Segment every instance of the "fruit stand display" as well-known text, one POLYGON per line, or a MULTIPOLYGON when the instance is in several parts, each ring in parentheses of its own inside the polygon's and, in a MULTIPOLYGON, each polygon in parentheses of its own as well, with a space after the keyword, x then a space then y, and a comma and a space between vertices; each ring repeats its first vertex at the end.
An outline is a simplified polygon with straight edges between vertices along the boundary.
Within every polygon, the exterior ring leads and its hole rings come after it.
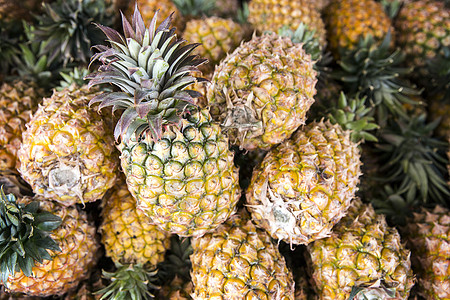
POLYGON ((324 300, 381 299, 450 299, 450 3, 445 0, 130 0, 0 0, 0 299, 117 299, 230 299, 324 300))

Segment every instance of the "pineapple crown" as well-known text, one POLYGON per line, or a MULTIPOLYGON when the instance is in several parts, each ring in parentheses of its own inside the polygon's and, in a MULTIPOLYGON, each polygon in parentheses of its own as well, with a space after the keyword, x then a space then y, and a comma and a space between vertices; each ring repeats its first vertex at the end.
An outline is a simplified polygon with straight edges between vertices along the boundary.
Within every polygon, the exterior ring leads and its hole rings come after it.
POLYGON ((24 38, 24 31, 22 23, 13 21, 8 22, 0 18, 0 74, 7 75, 11 72, 14 64, 13 61, 13 57, 19 54, 21 52, 17 46, 24 38))
POLYGON ((88 83, 86 79, 85 81, 85 77, 89 75, 89 73, 90 73, 88 69, 83 67, 75 67, 67 73, 63 72, 59 72, 63 80, 61 80, 59 86, 55 88, 59 91, 60 91, 71 86, 72 84, 76 84, 78 86, 82 86, 88 83))
POLYGON ((413 105, 417 103, 409 97, 421 94, 408 82, 400 78, 410 73, 412 69, 398 67, 403 62, 404 56, 398 48, 392 53, 389 48, 391 41, 391 34, 389 31, 380 45, 372 36, 368 35, 360 40, 358 45, 355 50, 341 49, 341 59, 338 63, 341 69, 334 72, 332 76, 339 81, 341 81, 351 95, 358 93, 362 96, 366 96, 375 110, 377 117, 377 122, 381 127, 385 127, 388 117, 388 113, 407 119, 407 114, 402 104, 407 103, 413 105))
POLYGON ((450 196, 450 187, 446 182, 448 159, 444 152, 448 150, 448 143, 432 137, 432 133, 439 123, 439 119, 427 124, 425 113, 421 115, 411 117, 410 120, 392 120, 388 127, 381 131, 380 140, 375 146, 379 154, 381 181, 392 184, 398 191, 407 191, 406 199, 412 199, 416 198, 423 203, 431 202, 436 203, 444 203, 450 196))
POLYGON ((133 300, 152 299, 154 296, 150 293, 149 288, 155 289, 158 287, 152 284, 156 277, 157 271, 148 271, 145 267, 140 264, 123 265, 117 262, 115 264, 117 270, 114 272, 107 272, 103 270, 103 277, 111 281, 111 284, 94 293, 101 296, 100 300, 108 299, 121 300, 129 299, 133 300))
POLYGON ((110 83, 120 88, 121 92, 112 92, 100 94, 90 101, 90 105, 100 102, 98 109, 112 105, 113 111, 124 110, 115 128, 114 135, 116 140, 120 137, 127 142, 133 135, 138 138, 144 133, 149 133, 154 140, 159 140, 162 135, 162 127, 168 125, 174 125, 181 126, 181 115, 195 105, 194 99, 202 95, 198 92, 185 89, 196 82, 204 79, 192 77, 191 73, 198 70, 198 66, 207 61, 190 54, 200 44, 189 44, 182 46, 183 40, 177 39, 174 28, 170 28, 172 16, 168 17, 156 28, 156 24, 158 12, 156 12, 147 29, 136 4, 131 25, 122 13, 123 28, 125 36, 120 35, 117 31, 102 25, 97 25, 108 37, 111 47, 100 45, 95 48, 100 51, 92 57, 92 61, 98 60, 103 64, 97 72, 87 77, 90 81, 89 86, 106 83, 110 83))
POLYGON ((366 97, 359 98, 357 94, 354 98, 347 100, 347 98, 343 92, 341 92, 336 106, 330 109, 328 116, 329 119, 332 124, 338 123, 344 130, 348 130, 351 132, 350 136, 353 142, 368 141, 372 141, 376 142, 377 138, 367 131, 370 131, 378 128, 377 124, 373 123, 374 118, 368 115, 372 109, 365 106, 366 97))
POLYGON ((398 14, 403 3, 403 1, 397 0, 382 0, 380 1, 386 13, 389 17, 390 19, 394 20, 398 14))
POLYGON ((49 59, 44 50, 46 43, 37 41, 34 33, 35 27, 24 23, 24 28, 26 40, 19 44, 18 51, 13 55, 12 59, 14 63, 13 71, 13 75, 9 76, 7 79, 12 81, 18 79, 24 81, 31 81, 35 82, 40 86, 48 90, 52 88, 52 83, 60 66, 55 62, 49 59))
POLYGON ((44 13, 36 17, 38 22, 35 32, 36 40, 46 42, 44 52, 48 55, 50 61, 56 60, 66 66, 69 62, 78 63, 87 63, 91 55, 91 46, 95 44, 100 43, 103 39, 103 35, 92 23, 97 22, 101 23, 108 22, 112 22, 113 17, 105 15, 106 10, 106 5, 104 0, 58 0, 50 4, 43 3, 44 13))
POLYGON ((28 277, 32 276, 32 270, 36 262, 42 263, 43 261, 52 259, 47 250, 57 251, 61 251, 58 245, 50 236, 50 232, 54 230, 61 224, 62 220, 49 212, 43 211, 39 211, 39 202, 34 201, 28 204, 16 203, 16 197, 12 194, 5 195, 1 187, 0 192, 0 258, 1 278, 2 282, 6 282, 9 276, 21 271, 28 277))
POLYGON ((179 10, 183 16, 196 17, 206 16, 210 16, 212 12, 216 7, 216 0, 171 0, 179 10))
POLYGON ((171 246, 169 250, 166 254, 166 259, 158 265, 159 272, 158 273, 159 281, 163 284, 172 281, 176 276, 180 277, 184 281, 188 281, 191 279, 190 275, 191 265, 190 256, 193 252, 193 250, 189 238, 181 238, 175 235, 171 237, 171 246))
POLYGON ((294 32, 288 25, 281 27, 278 31, 278 35, 290 38, 294 43, 302 43, 303 47, 307 54, 311 55, 312 60, 317 61, 321 59, 322 55, 322 46, 319 41, 315 34, 317 32, 314 30, 310 30, 307 25, 302 22, 294 32))

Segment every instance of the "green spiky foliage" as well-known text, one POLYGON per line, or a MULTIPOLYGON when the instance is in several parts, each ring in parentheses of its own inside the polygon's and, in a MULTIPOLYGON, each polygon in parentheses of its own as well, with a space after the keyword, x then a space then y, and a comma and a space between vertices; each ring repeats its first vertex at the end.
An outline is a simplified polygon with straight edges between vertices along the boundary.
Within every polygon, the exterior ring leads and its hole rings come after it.
POLYGON ((421 82, 424 87, 425 85, 427 95, 433 98, 450 103, 450 47, 444 47, 437 56, 433 59, 427 61, 427 67, 429 71, 429 78, 432 80, 428 80, 421 82))
POLYGON ((433 137, 433 132, 439 123, 439 119, 427 124, 425 113, 421 115, 412 117, 409 121, 401 120, 392 120, 388 127, 381 131, 379 138, 379 143, 375 144, 377 151, 377 158, 379 165, 378 176, 378 180, 383 183, 389 183, 393 189, 403 196, 411 205, 416 203, 437 203, 446 205, 450 196, 450 187, 447 183, 448 172, 447 171, 448 159, 445 152, 448 151, 448 143, 437 139, 433 137))
POLYGON ((397 16, 400 9, 402 5, 403 1, 397 0, 380 0, 381 4, 382 4, 386 13, 391 19, 395 19, 396 15, 397 16))
POLYGON ((210 16, 215 8, 216 0, 171 0, 176 6, 183 16, 190 18, 206 16, 210 16))
POLYGON ((43 51, 48 55, 50 61, 56 60, 65 66, 69 63, 80 64, 87 64, 92 54, 91 49, 93 45, 102 43, 104 37, 100 30, 93 24, 97 22, 110 26, 113 21, 112 16, 109 16, 104 12, 111 11, 107 8, 104 0, 58 0, 50 4, 43 4, 44 14, 37 16, 38 24, 34 33, 38 41, 47 41, 43 51))
POLYGON ((278 30, 278 35, 288 37, 295 43, 302 43, 304 48, 307 53, 311 55, 312 60, 319 61, 322 57, 323 46, 319 42, 315 35, 316 30, 310 30, 306 24, 301 23, 294 32, 287 24, 278 30))
POLYGON ((194 98, 202 96, 197 92, 185 89, 198 79, 190 75, 204 60, 190 54, 200 44, 192 44, 182 45, 183 40, 177 39, 174 28, 170 28, 171 16, 165 20, 156 28, 157 12, 147 29, 137 7, 133 16, 132 26, 122 15, 125 36, 121 36, 117 31, 102 25, 97 25, 110 40, 111 48, 101 45, 96 47, 100 52, 93 56, 92 61, 98 60, 103 64, 96 73, 88 76, 90 86, 106 83, 112 84, 120 88, 121 92, 104 93, 92 99, 90 105, 100 102, 99 109, 112 105, 113 111, 124 110, 115 128, 114 135, 117 141, 120 137, 127 142, 133 135, 139 138, 144 134, 150 134, 155 141, 159 140, 162 134, 163 127, 172 124, 179 126, 184 112, 194 107, 194 98))
POLYGON ((34 33, 35 27, 24 23, 25 36, 26 36, 24 41, 18 45, 19 50, 12 58, 14 64, 12 74, 6 78, 10 81, 18 80, 35 82, 42 88, 49 91, 54 87, 55 80, 58 80, 60 69, 61 71, 61 66, 55 61, 49 59, 44 49, 48 42, 40 42, 36 40, 36 36, 34 33))
POLYGON ((332 108, 328 115, 329 121, 333 124, 339 123, 343 129, 351 132, 350 136, 353 142, 368 141, 376 142, 377 138, 372 134, 368 132, 378 128, 378 125, 374 123, 374 118, 370 116, 371 108, 365 106, 366 97, 360 98, 357 96, 349 100, 347 98, 343 92, 341 92, 336 106, 332 108))
POLYGON ((24 38, 24 31, 22 23, 17 21, 7 21, 0 18, 0 77, 10 75, 14 63, 12 58, 20 53, 18 45, 24 38))
POLYGON ((88 81, 84 78, 90 74, 89 69, 82 67, 76 67, 74 68, 68 72, 60 72, 62 79, 59 84, 60 85, 56 88, 59 92, 60 91, 66 88, 67 88, 73 84, 76 84, 77 86, 81 86, 88 83, 88 81))
POLYGON ((62 220, 49 212, 39 210, 39 202, 32 202, 26 205, 17 202, 16 197, 12 194, 5 195, 2 188, 0 191, 0 262, 1 278, 2 282, 6 282, 9 276, 21 271, 28 277, 32 276, 32 269, 36 262, 41 263, 45 260, 53 260, 47 250, 61 251, 58 245, 50 236, 50 232, 54 230, 61 224, 62 220))
POLYGON ((381 44, 377 44, 370 35, 360 40, 358 47, 354 50, 342 50, 340 62, 338 61, 339 69, 334 72, 333 77, 342 83, 349 96, 358 93, 362 96, 366 96, 368 101, 374 108, 374 112, 377 122, 381 128, 385 126, 389 115, 398 116, 408 120, 408 116, 403 104, 415 105, 417 103, 409 97, 421 94, 410 83, 401 77, 408 75, 413 70, 400 67, 404 57, 399 48, 392 52, 389 48, 392 34, 388 33, 381 44))
POLYGON ((108 286, 96 292, 97 295, 101 295, 101 300, 109 299, 112 300, 142 300, 153 299, 153 294, 148 290, 157 288, 152 282, 155 280, 157 272, 154 270, 148 270, 140 264, 134 264, 122 265, 116 261, 115 265, 117 270, 114 272, 103 271, 103 277, 111 282, 108 286))

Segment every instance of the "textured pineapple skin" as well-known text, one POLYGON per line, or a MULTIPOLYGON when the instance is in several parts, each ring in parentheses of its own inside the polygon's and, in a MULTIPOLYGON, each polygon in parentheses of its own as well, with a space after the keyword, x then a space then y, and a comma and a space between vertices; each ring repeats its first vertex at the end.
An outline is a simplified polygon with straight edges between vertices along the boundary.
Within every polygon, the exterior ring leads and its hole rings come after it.
POLYGON ((18 157, 20 161, 20 172, 22 176, 32 187, 35 193, 67 205, 78 203, 91 202, 101 198, 109 188, 113 186, 116 178, 116 172, 119 161, 115 151, 114 141, 102 116, 93 109, 88 108, 88 101, 97 94, 94 92, 90 92, 86 86, 80 88, 73 86, 61 91, 55 91, 51 98, 46 98, 27 125, 27 129, 23 134, 23 143, 18 152, 18 157))
POLYGON ((429 106, 430 118, 433 120, 437 120, 435 119, 441 118, 440 124, 439 125, 436 130, 436 133, 440 136, 446 138, 450 138, 450 103, 447 103, 443 101, 436 100, 432 99, 431 104, 429 106))
POLYGON ((154 142, 148 134, 139 141, 132 139, 126 143, 122 142, 119 146, 121 153, 122 168, 127 178, 128 188, 137 201, 138 207, 146 213, 151 219, 153 224, 157 225, 163 230, 183 236, 202 236, 207 232, 213 230, 235 212, 235 207, 241 193, 238 182, 238 170, 233 161, 234 153, 229 150, 227 137, 221 132, 219 124, 213 122, 207 110, 194 111, 181 121, 181 127, 168 126, 158 142, 154 142))
POLYGON ((393 28, 390 19, 379 2, 372 0, 333 0, 324 12, 324 18, 327 30, 329 46, 335 57, 339 58, 339 48, 354 49, 358 44, 360 38, 365 37, 370 34, 375 40, 382 40, 389 31, 393 34, 393 28))
POLYGON ((226 127, 230 140, 234 143, 247 150, 262 149, 266 150, 288 138, 299 126, 304 124, 307 112, 314 101, 316 78, 316 73, 313 68, 313 62, 300 44, 294 44, 290 39, 272 34, 268 34, 258 37, 254 36, 250 41, 242 44, 230 55, 225 58, 215 70, 212 81, 207 90, 207 97, 212 116, 226 127))
POLYGON ((191 255, 192 269, 191 275, 194 287, 193 300, 208 299, 225 299, 229 300, 248 299, 278 299, 283 300, 294 299, 294 282, 291 272, 287 269, 284 257, 280 254, 276 245, 264 231, 257 229, 245 213, 241 213, 233 216, 220 226, 212 233, 207 234, 203 237, 192 239, 193 254, 191 255))
MULTIPOLYGON (((414 283, 410 260, 410 251, 406 249, 400 240, 400 236, 395 228, 388 227, 383 215, 377 215, 371 206, 362 203, 360 199, 355 199, 348 211, 348 215, 337 224, 329 237, 316 241, 307 246, 310 254, 313 279, 319 299, 332 299, 341 300, 348 299, 353 287, 365 287, 362 292, 368 293, 375 288, 378 280, 387 287, 395 288, 395 299, 408 299, 409 293, 414 283)), ((376 299, 393 299, 389 297, 376 299)))
MULTIPOLYGON (((61 295, 73 289, 78 286, 79 282, 86 278, 96 261, 99 244, 97 240, 95 226, 88 221, 87 215, 84 211, 78 210, 75 206, 71 207, 67 207, 55 202, 48 201, 41 198, 36 198, 40 203, 41 209, 51 212, 62 219, 61 225, 50 234, 51 238, 57 243, 62 252, 49 251, 53 259, 52 261, 44 260, 43 264, 37 263, 32 270, 34 277, 27 277, 21 272, 16 272, 14 276, 10 276, 5 284, 6 289, 10 292, 17 293, 24 293, 31 296, 36 296, 45 297, 53 295, 61 295)), ((30 202, 32 198, 23 198, 18 200, 26 203, 30 202)))
POLYGON ((167 18, 173 13, 172 22, 172 26, 176 27, 178 31, 182 31, 185 25, 185 21, 181 13, 175 5, 171 0, 138 0, 134 1, 129 1, 128 9, 126 13, 130 20, 135 8, 136 1, 144 21, 144 23, 149 23, 152 19, 156 11, 158 10, 158 22, 161 22, 167 18))
POLYGON ((182 37, 191 43, 200 43, 201 45, 195 49, 194 53, 199 55, 200 57, 208 59, 208 63, 200 66, 200 70, 206 73, 211 73, 214 71, 214 67, 229 53, 235 49, 242 41, 245 33, 242 27, 231 19, 227 19, 216 17, 207 17, 209 18, 197 19, 193 19, 187 22, 182 37))
POLYGON ((46 98, 27 125, 27 129, 23 134, 23 143, 18 152, 18 156, 20 163, 20 172, 23 178, 32 186, 34 193, 59 202, 65 205, 71 205, 78 203, 91 202, 101 198, 114 183, 116 178, 116 172, 119 161, 115 152, 114 141, 102 116, 93 109, 88 108, 89 100, 97 94, 88 90, 85 86, 80 88, 73 86, 61 91, 54 91, 52 97, 46 98))
POLYGON ((275 239, 282 240, 291 244, 307 244, 315 240, 329 236, 332 228, 345 214, 356 192, 360 174, 360 155, 357 145, 350 140, 350 132, 344 131, 340 126, 321 121, 311 123, 296 132, 291 139, 279 145, 268 152, 261 163, 253 172, 251 182, 246 194, 247 206, 256 225, 266 230, 275 239))
POLYGON ((412 252, 412 261, 414 269, 417 274, 419 288, 417 289, 418 293, 426 299, 450 299, 450 211, 444 207, 438 206, 433 210, 428 210, 423 208, 420 213, 415 213, 413 218, 409 221, 405 231, 407 237, 408 245, 412 252))
POLYGON ((311 30, 315 30, 316 36, 319 40, 320 44, 324 46, 326 45, 326 32, 324 23, 320 15, 319 9, 313 1, 309 0, 253 0, 249 2, 249 15, 248 20, 258 32, 272 31, 277 32, 281 27, 286 26, 295 31, 301 23, 305 23, 311 30))
POLYGON ((31 84, 28 85, 21 81, 11 84, 3 83, 0 88, 0 171, 7 171, 5 170, 15 171, 18 163, 17 158, 17 154, 22 142, 22 134, 26 127, 25 125, 30 121, 32 113, 37 107, 38 102, 41 100, 44 94, 43 90, 38 88, 31 84))
POLYGON ((102 222, 100 229, 102 235, 101 242, 105 246, 106 256, 110 257, 114 262, 118 262, 122 264, 149 264, 154 267, 159 263, 163 261, 165 252, 170 246, 169 234, 161 230, 156 226, 150 224, 149 217, 145 215, 143 211, 137 209, 136 200, 133 198, 128 190, 125 180, 121 178, 116 183, 111 194, 103 199, 102 217, 102 222))
POLYGON ((400 46, 407 56, 406 62, 412 67, 417 68, 421 74, 426 74, 425 64, 427 59, 432 59, 437 55, 441 47, 450 47, 450 10, 446 8, 443 2, 430 0, 406 1, 400 10, 396 20, 395 25, 397 32, 397 44, 400 46))

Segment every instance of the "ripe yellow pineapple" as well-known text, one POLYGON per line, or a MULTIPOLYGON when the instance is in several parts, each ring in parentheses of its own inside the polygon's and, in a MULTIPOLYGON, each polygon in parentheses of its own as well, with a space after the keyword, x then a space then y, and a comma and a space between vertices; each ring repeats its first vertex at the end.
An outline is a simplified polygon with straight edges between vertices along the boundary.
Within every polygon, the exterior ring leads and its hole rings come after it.
POLYGON ((191 54, 196 45, 182 45, 170 29, 170 22, 156 27, 157 14, 147 29, 138 10, 134 14, 133 23, 129 28, 134 28, 133 37, 125 29, 125 38, 111 28, 101 27, 111 42, 114 51, 107 47, 99 47, 100 53, 94 56, 93 60, 99 59, 104 65, 97 74, 92 75, 90 85, 108 82, 121 88, 122 92, 106 92, 92 99, 91 103, 101 102, 101 106, 113 106, 124 111, 116 126, 115 137, 120 140, 121 164, 126 177, 128 188, 137 202, 138 208, 142 209, 150 218, 152 223, 169 232, 184 236, 199 236, 213 230, 235 212, 235 207, 240 196, 240 189, 238 183, 238 169, 234 166, 233 159, 234 154, 228 149, 228 139, 221 131, 220 125, 213 121, 207 110, 199 110, 194 104, 197 93, 185 89, 197 81, 190 73, 196 70, 202 59, 192 59, 191 54), (124 64, 133 75, 129 77, 123 70, 124 64))
POLYGON ((409 220, 404 232, 407 237, 407 244, 412 252, 412 261, 414 269, 417 274, 418 286, 417 292, 426 299, 450 299, 450 268, 449 264, 450 258, 450 211, 442 206, 438 206, 432 210, 422 209, 420 213, 414 213, 414 217, 409 220))
POLYGON ((256 228, 245 212, 241 210, 241 213, 234 215, 224 223, 217 228, 217 230, 202 237, 192 239, 193 254, 191 255, 192 269, 191 273, 194 289, 192 296, 193 300, 206 299, 227 299, 231 300, 246 299, 267 299, 294 300, 294 284, 292 273, 287 269, 284 257, 279 252, 277 246, 264 231, 256 228))
MULTIPOLYGON (((33 201, 38 201, 42 211, 50 212, 60 218, 58 223, 57 219, 42 216, 28 220, 43 221, 46 217, 46 222, 40 225, 39 229, 48 228, 55 223, 61 224, 51 231, 50 237, 56 243, 56 247, 48 247, 50 256, 46 257, 40 248, 32 248, 36 245, 29 241, 24 250, 26 254, 15 271, 11 273, 3 283, 9 293, 24 293, 31 296, 45 297, 55 295, 61 295, 75 288, 79 282, 87 277, 96 259, 99 246, 96 236, 96 228, 88 221, 86 213, 74 207, 66 207, 60 204, 39 198, 32 199, 27 197, 18 200, 18 203, 29 204, 33 201), (31 264, 30 260, 34 261, 36 252, 44 260, 40 263, 31 264), (31 272, 27 277, 26 272, 31 272)), ((28 240, 42 238, 36 247, 42 247, 47 241, 42 240, 43 234, 36 231, 28 240)), ((11 254, 7 253, 3 259, 12 258, 11 254)), ((21 234, 20 238, 27 237, 21 234)), ((34 212, 31 208, 27 210, 34 212)), ((28 223, 27 227, 32 225, 28 223)))
POLYGON ((355 299, 408 299, 409 292, 414 283, 414 279, 410 265, 410 251, 405 249, 400 240, 400 236, 395 228, 390 228, 387 224, 383 215, 377 215, 370 205, 363 204, 360 199, 354 200, 347 216, 338 223, 329 237, 315 241, 307 246, 311 259, 311 267, 316 291, 320 299, 339 300, 349 299, 352 292, 355 299))
POLYGON ((326 45, 326 35, 325 26, 320 15, 318 7, 316 7, 316 3, 310 0, 282 0, 278 1, 268 0, 251 0, 248 7, 249 11, 248 21, 253 25, 256 30, 262 33, 266 31, 278 32, 278 30, 284 26, 288 26, 290 29, 295 31, 300 24, 303 23, 308 26, 308 29, 315 30, 315 34, 318 39, 320 44, 324 46, 326 45))
POLYGON ((200 66, 200 70, 206 73, 212 73, 215 67, 226 55, 232 51, 243 41, 245 32, 241 25, 235 22, 231 19, 227 19, 216 17, 206 17, 208 18, 197 19, 193 19, 187 22, 183 34, 183 38, 194 43, 200 43, 201 45, 197 47, 194 53, 208 60, 207 64, 200 66))
POLYGON ((307 244, 315 240, 329 236, 332 228, 345 214, 357 190, 357 185, 359 181, 361 161, 357 143, 353 142, 350 137, 350 131, 344 131, 339 124, 332 125, 329 121, 314 121, 296 132, 292 138, 279 145, 268 152, 261 163, 253 172, 251 183, 246 194, 247 206, 255 223, 269 232, 273 238, 292 244, 307 244))
POLYGON ((102 218, 102 222, 100 228, 102 235, 101 243, 105 246, 106 252, 106 256, 110 257, 115 262, 119 262, 123 264, 148 264, 154 267, 164 259, 164 254, 170 243, 169 234, 163 231, 159 230, 157 226, 150 224, 149 217, 145 215, 143 211, 137 209, 135 200, 128 190, 125 180, 121 178, 116 183, 112 193, 103 199, 102 218))
POLYGON ((89 102, 98 92, 88 90, 87 86, 79 87, 74 85, 61 91, 54 91, 52 97, 46 98, 27 125, 27 129, 23 134, 23 143, 18 153, 18 157, 20 161, 20 172, 22 176, 32 187, 35 193, 60 202, 65 205, 69 205, 94 201, 101 198, 105 193, 115 182, 118 161, 114 146, 114 141, 110 134, 105 122, 99 114, 87 108, 89 102))
POLYGON ((313 68, 313 61, 300 44, 295 44, 288 38, 279 36, 275 34, 266 34, 262 36, 255 36, 248 42, 242 44, 230 55, 225 58, 215 70, 211 84, 208 86, 207 97, 210 107, 211 114, 226 128, 232 142, 247 150, 262 149, 267 149, 287 139, 299 126, 304 124, 306 113, 314 101, 316 78, 316 73, 313 68))
POLYGON ((0 88, 0 171, 12 170, 16 170, 17 163, 17 152, 21 145, 22 141, 22 132, 26 129, 25 124, 29 122, 31 116, 44 94, 43 90, 31 84, 26 84, 20 80, 11 84, 3 83, 0 88))
POLYGON ((389 30, 393 31, 390 18, 385 12, 382 5, 374 0, 333 0, 324 12, 324 18, 327 30, 329 46, 335 57, 339 57, 339 48, 353 49, 357 46, 360 39, 370 35, 377 41, 381 42, 389 30))
POLYGON ((430 0, 418 0, 416 1, 408 1, 402 6, 396 19, 395 25, 397 32, 397 43, 407 55, 408 60, 406 61, 410 67, 414 67, 423 74, 427 74, 425 66, 428 59, 436 57, 440 50, 444 47, 450 47, 450 11, 443 2, 430 0))

